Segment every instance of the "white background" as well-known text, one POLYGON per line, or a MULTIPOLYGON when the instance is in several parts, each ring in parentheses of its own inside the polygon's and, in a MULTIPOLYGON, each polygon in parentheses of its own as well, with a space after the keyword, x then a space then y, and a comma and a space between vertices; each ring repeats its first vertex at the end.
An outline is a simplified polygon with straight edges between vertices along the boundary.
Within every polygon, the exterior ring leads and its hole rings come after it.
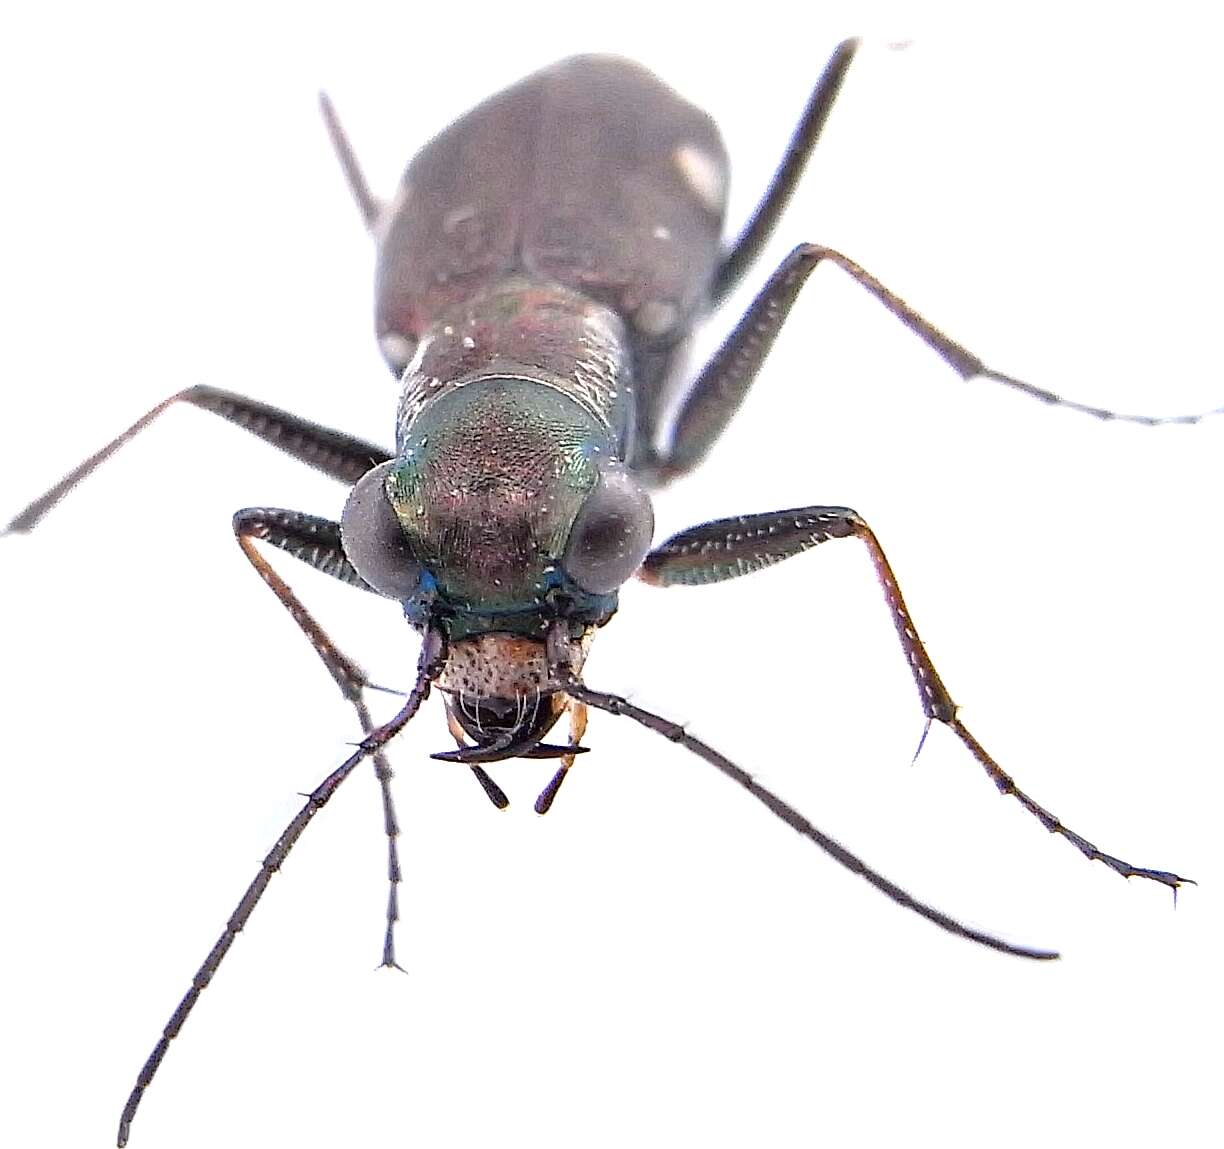
MULTIPOLYGON (((660 536, 713 516, 821 502, 854 505, 874 525, 966 723, 1033 795, 1110 852, 1199 878, 1174 911, 1168 891, 1091 865, 996 793, 955 738, 938 729, 910 768, 923 720, 866 558, 847 542, 721 587, 663 592, 631 585, 590 661, 588 679, 683 720, 920 898, 1011 939, 1063 949, 1061 964, 1030 965, 944 935, 840 870, 707 766, 622 720, 593 717, 587 754, 546 820, 530 812, 549 763, 496 767, 513 807, 499 815, 462 770, 426 758, 449 744, 436 701, 394 747, 405 872, 400 952, 410 976, 378 971, 385 889, 377 787, 364 769, 313 824, 173 1048, 134 1125, 133 1146, 560 1146, 1208 1145, 1218 1134, 1219 932, 1221 439, 1224 422, 1152 430, 1100 423, 956 377, 834 270, 812 281, 740 419, 701 472, 657 501, 660 536)), ((747 215, 835 41, 858 30, 871 36, 765 264, 802 239, 838 245, 996 366, 1077 397, 1132 410, 1189 411, 1224 403, 1219 326, 1218 36, 1190 6, 1163 22, 1046 22, 1028 5, 988 26, 832 5, 803 20, 763 4, 690 18, 663 6, 340 9, 200 7, 195 18, 119 7, 28 12, 5 29, 0 89, 4 118, 0 371, 0 520, 164 395, 196 381, 227 387, 384 441, 396 396, 371 339, 371 251, 317 120, 315 90, 329 87, 376 190, 389 191, 412 150, 482 96, 569 51, 603 49, 640 58, 721 121, 735 165, 732 220, 747 215)), ((0 540, 3 744, 0 832, 4 1142, 17 1146, 106 1146, 138 1066, 263 855, 308 791, 343 757, 356 725, 321 667, 231 542, 230 512, 261 503, 337 515, 345 492, 201 412, 176 410, 58 509, 34 536, 0 540)), ((285 562, 280 564, 332 632, 381 682, 409 685, 418 644, 394 608, 285 562)))

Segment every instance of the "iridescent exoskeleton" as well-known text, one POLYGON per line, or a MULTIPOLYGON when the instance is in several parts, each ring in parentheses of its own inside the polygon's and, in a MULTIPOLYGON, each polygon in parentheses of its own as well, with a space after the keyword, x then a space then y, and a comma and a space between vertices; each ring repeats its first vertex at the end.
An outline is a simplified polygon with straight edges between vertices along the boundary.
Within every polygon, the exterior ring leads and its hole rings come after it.
POLYGON ((587 55, 563 61, 494 96, 440 134, 415 157, 388 203, 372 196, 330 102, 321 101, 328 130, 377 251, 376 330, 380 348, 401 386, 393 452, 213 386, 196 386, 170 396, 17 516, 5 533, 28 531, 79 481, 174 402, 212 411, 352 488, 339 519, 268 507, 239 510, 232 521, 242 551, 300 626, 360 718, 365 736, 355 752, 320 784, 274 846, 148 1059, 122 1113, 118 1144, 124 1145, 137 1107, 170 1043, 307 823, 362 760, 372 758, 383 789, 392 880, 382 962, 395 965, 393 930, 399 869, 386 746, 437 686, 458 748, 435 756, 465 764, 498 807, 508 800, 483 767, 510 757, 554 757, 560 766, 534 807, 546 813, 580 751, 588 706, 624 715, 689 749, 746 789, 776 815, 882 892, 942 928, 998 950, 1036 959, 1056 957, 973 930, 915 899, 867 866, 729 760, 681 727, 581 680, 586 650, 617 609, 617 589, 634 575, 655 586, 708 583, 746 574, 836 538, 858 538, 871 557, 927 719, 949 726, 1002 792, 1013 796, 1045 826, 1117 872, 1177 887, 1185 878, 1134 866, 1099 850, 1026 795, 966 729, 921 640, 881 545, 863 517, 847 507, 815 505, 706 522, 653 547, 651 491, 695 468, 733 417, 810 273, 821 263, 834 265, 869 292, 964 378, 983 377, 1089 414, 1148 423, 1195 420, 1124 416, 1066 400, 985 366, 842 253, 811 244, 797 246, 771 275, 718 351, 689 382, 677 377, 692 327, 737 286, 773 230, 820 132, 858 45, 839 45, 816 85, 780 166, 751 219, 731 244, 722 240, 729 164, 714 122, 640 67, 619 59, 587 55), (265 542, 355 587, 393 599, 422 638, 415 685, 395 718, 376 727, 363 700, 369 679, 326 635, 256 545, 265 542), (571 722, 565 743, 545 741, 564 714, 571 722))

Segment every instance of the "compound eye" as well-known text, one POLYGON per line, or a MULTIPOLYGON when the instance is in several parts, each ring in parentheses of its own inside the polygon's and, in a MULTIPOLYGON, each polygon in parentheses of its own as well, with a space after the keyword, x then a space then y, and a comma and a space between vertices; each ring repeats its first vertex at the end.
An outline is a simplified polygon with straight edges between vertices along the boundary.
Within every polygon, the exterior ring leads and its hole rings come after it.
POLYGON ((371 469, 353 487, 341 516, 341 545, 347 557, 362 578, 376 590, 389 597, 402 601, 417 593, 422 571, 420 563, 415 559, 386 493, 386 478, 396 460, 389 460, 371 469))
POLYGON ((622 465, 614 464, 601 468, 598 482, 585 501, 574 523, 563 562, 567 572, 583 588, 591 593, 606 594, 615 590, 635 573, 650 548, 654 526, 653 510, 648 494, 622 465))

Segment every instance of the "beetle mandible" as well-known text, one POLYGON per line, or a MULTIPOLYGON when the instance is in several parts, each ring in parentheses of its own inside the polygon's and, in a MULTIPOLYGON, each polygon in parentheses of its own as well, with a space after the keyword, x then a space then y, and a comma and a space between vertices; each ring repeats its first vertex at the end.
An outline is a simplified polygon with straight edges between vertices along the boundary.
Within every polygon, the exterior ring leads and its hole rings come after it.
MULTIPOLYGON (((8 531, 26 532, 75 484, 172 404, 183 402, 215 413, 354 488, 339 521, 273 508, 247 508, 233 518, 239 546, 305 633, 359 717, 366 737, 355 752, 319 786, 275 845, 144 1067, 122 1116, 119 1144, 167 1048, 299 834, 344 779, 368 756, 375 761, 391 826, 395 825, 384 744, 409 721, 434 686, 442 692, 457 749, 436 755, 466 765, 496 806, 507 800, 484 766, 511 757, 556 758, 559 768, 535 805, 547 812, 580 751, 588 706, 628 717, 684 746, 739 783, 786 822, 885 893, 943 928, 997 949, 1033 958, 1054 957, 970 929, 912 898, 865 865, 722 755, 677 725, 581 680, 583 660, 596 631, 615 614, 617 589, 634 574, 657 586, 711 582, 745 574, 834 538, 857 538, 871 556, 928 720, 950 727, 998 786, 1092 859, 1175 888, 1184 879, 1105 855, 1024 794, 969 732, 924 648, 881 545, 864 519, 849 507, 813 506, 715 521, 683 532, 653 549, 650 491, 693 470, 730 421, 809 275, 821 263, 833 264, 879 300, 965 378, 982 377, 1103 417, 1114 413, 1081 406, 984 366, 842 253, 805 243, 778 267, 723 345, 691 382, 674 419, 665 419, 669 383, 694 322, 730 295, 771 233, 814 145, 856 48, 849 41, 838 48, 814 91, 781 166, 746 229, 729 247, 722 244, 727 160, 712 122, 636 66, 607 58, 579 57, 537 74, 480 106, 421 151, 389 204, 375 201, 327 99, 324 116, 362 216, 378 242, 377 334, 385 357, 402 384, 394 453, 215 387, 196 386, 166 399, 14 519, 8 531), (415 686, 392 722, 376 727, 363 700, 370 683, 358 665, 339 651, 256 547, 267 542, 350 585, 397 600, 424 638, 415 686), (564 744, 545 741, 563 716, 571 725, 564 744)), ((395 964, 393 896, 384 942, 383 964, 395 964)))

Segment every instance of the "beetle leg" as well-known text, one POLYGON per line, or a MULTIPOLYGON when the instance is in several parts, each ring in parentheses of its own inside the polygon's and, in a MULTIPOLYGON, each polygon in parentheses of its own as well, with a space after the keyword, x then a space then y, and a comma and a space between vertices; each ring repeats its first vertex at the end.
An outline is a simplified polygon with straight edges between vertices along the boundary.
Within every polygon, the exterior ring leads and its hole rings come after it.
POLYGON ((572 767, 577 756, 576 751, 586 730, 588 715, 587 706, 582 702, 570 698, 569 704, 570 720, 570 731, 569 744, 574 750, 564 756, 558 769, 550 781, 537 798, 533 808, 538 815, 546 814, 550 809, 563 781, 572 767))
MULTIPOLYGON (((341 543, 339 522, 295 511, 266 507, 253 507, 236 511, 233 517, 233 529, 239 540, 251 538, 270 543, 317 570, 347 584, 375 594, 379 593, 362 579, 345 555, 341 543)), ((346 689, 345 682, 340 682, 342 690, 346 689)))
POLYGON ((770 513, 735 517, 711 522, 677 534, 648 555, 639 574, 644 581, 659 586, 711 583, 746 574, 783 560, 833 538, 859 538, 867 548, 886 599, 900 643, 906 655, 928 722, 939 721, 951 729, 976 759, 1001 793, 1012 796, 1049 831, 1063 836, 1090 860, 1100 861, 1124 877, 1144 877, 1174 888, 1191 881, 1173 873, 1137 867, 1106 853, 1074 831, 1021 790, 957 717, 957 708, 918 635, 888 560, 872 530, 855 511, 842 507, 814 506, 770 513))
POLYGON ((800 178, 830 113, 850 64, 860 45, 858 39, 848 39, 839 44, 828 62, 811 95, 779 165, 762 199, 738 237, 724 255, 710 291, 712 307, 717 307, 736 287, 768 241, 800 178))
POLYGON ((964 379, 983 378, 1006 385, 1049 404, 1065 407, 1105 420, 1119 420, 1148 426, 1172 423, 1190 424, 1224 411, 1224 407, 1189 415, 1161 416, 1122 413, 1073 401, 988 367, 982 360, 938 329, 861 266, 833 249, 802 243, 786 257, 690 387, 672 426, 660 477, 666 481, 692 470, 710 449, 744 399, 806 280, 821 262, 833 263, 872 295, 964 379))
POLYGON ((182 390, 159 403, 118 436, 84 461, 61 480, 17 515, 0 534, 23 533, 32 530, 48 511, 107 459, 172 405, 183 402, 216 414, 332 478, 351 485, 373 466, 386 461, 392 456, 384 449, 343 432, 308 421, 285 411, 227 391, 204 385, 198 385, 182 390))
MULTIPOLYGON (((350 584, 371 590, 355 573, 340 547, 338 523, 301 513, 271 508, 248 508, 234 514, 234 531, 243 553, 302 630, 347 700, 355 707, 364 735, 369 736, 375 727, 363 697, 364 690, 373 686, 363 670, 336 647, 285 582, 256 548, 256 539, 276 545, 316 569, 350 584)), ((372 755, 375 772, 380 785, 388 852, 389 889, 382 966, 396 966, 393 931, 399 918, 398 891, 401 875, 397 846, 399 830, 390 783, 394 774, 385 756, 379 750, 372 755)))
POLYGON ((381 204, 371 193, 351 145, 330 99, 324 91, 319 92, 319 104, 327 132, 351 193, 361 214, 367 230, 372 230, 381 212, 381 204))

